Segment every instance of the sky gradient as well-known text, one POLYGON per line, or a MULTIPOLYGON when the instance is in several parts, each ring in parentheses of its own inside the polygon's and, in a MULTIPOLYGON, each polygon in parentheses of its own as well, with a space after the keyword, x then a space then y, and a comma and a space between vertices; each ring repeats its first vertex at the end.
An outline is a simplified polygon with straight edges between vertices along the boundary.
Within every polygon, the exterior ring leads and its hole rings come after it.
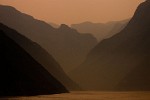
POLYGON ((47 22, 53 22, 59 24, 63 23, 67 24, 71 24, 78 23, 86 21, 99 22, 104 22, 120 20, 126 19, 132 17, 139 3, 143 2, 145 0, 0 0, 0 4, 13 6, 14 7, 23 12, 33 16, 35 18, 43 20, 47 22))

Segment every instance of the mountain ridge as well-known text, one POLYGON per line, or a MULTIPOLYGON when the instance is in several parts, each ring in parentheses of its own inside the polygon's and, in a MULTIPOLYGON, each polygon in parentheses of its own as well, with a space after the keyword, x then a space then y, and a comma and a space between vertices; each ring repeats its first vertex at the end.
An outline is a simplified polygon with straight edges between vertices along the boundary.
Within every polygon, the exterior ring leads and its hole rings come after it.
POLYGON ((5 33, 6 31, 6 35, 13 40, 18 44, 27 52, 39 63, 50 73, 57 79, 69 90, 80 90, 79 86, 69 78, 61 67, 52 56, 39 45, 36 43, 27 38, 16 31, 2 24, 0 24, 0 29, 4 31, 5 33))
POLYGON ((89 54, 85 62, 74 71, 75 72, 69 73, 72 77, 79 85, 85 89, 90 90, 105 90, 109 91, 114 90, 131 91, 150 90, 149 83, 150 81, 149 74, 146 75, 142 74, 145 70, 146 74, 149 68, 150 54, 149 49, 150 51, 150 45, 149 47, 150 42, 149 37, 150 37, 149 32, 150 34, 150 13, 149 15, 150 7, 150 2, 148 1, 144 1, 146 2, 140 4, 135 12, 134 16, 132 18, 124 29, 119 33, 115 35, 110 38, 104 40, 97 45, 89 54), (143 82, 143 83, 138 80, 142 78, 143 82), (144 84, 148 84, 145 87, 144 84), (140 77, 136 77, 136 75, 138 76, 140 77), (138 69, 143 69, 141 70, 138 69), (132 76, 129 75, 134 75, 132 76))
POLYGON ((114 35, 120 32, 126 25, 129 21, 129 19, 125 19, 127 20, 116 21, 112 21, 105 23, 95 23, 88 21, 82 23, 76 24, 72 24, 71 27, 77 30, 81 33, 83 34, 88 32, 92 34, 93 36, 97 38, 98 41, 102 41, 104 39, 109 38, 114 35))
POLYGON ((43 95, 50 94, 65 93, 69 91, 58 81, 49 73, 37 62, 22 48, 10 38, 7 36, 5 32, 0 29, 0 72, 0 80, 1 78, 0 87, 0 96, 24 96, 43 95))
POLYGON ((0 8, 0 22, 1 22, 9 27, 10 27, 16 30, 20 33, 32 40, 40 45, 47 51, 56 59, 66 72, 68 72, 75 68, 77 66, 81 64, 85 58, 85 57, 90 50, 97 44, 97 40, 92 35, 88 34, 81 34, 78 32, 72 29, 69 30, 65 28, 65 30, 61 30, 56 28, 54 28, 48 24, 42 21, 33 18, 33 17, 26 15, 28 14, 23 14, 17 10, 15 8, 15 10, 10 7, 1 5, 0 8), (6 17, 10 15, 12 16, 10 17, 6 17))

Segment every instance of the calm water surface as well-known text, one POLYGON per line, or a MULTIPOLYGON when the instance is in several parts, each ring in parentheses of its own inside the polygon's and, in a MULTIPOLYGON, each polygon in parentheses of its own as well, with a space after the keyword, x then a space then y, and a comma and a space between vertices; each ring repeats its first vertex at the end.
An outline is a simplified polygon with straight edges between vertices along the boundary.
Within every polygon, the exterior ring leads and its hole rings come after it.
POLYGON ((150 92, 73 92, 69 93, 60 94, 50 95, 44 95, 40 96, 26 97, 14 97, 4 98, 0 98, 0 100, 150 100, 150 92))

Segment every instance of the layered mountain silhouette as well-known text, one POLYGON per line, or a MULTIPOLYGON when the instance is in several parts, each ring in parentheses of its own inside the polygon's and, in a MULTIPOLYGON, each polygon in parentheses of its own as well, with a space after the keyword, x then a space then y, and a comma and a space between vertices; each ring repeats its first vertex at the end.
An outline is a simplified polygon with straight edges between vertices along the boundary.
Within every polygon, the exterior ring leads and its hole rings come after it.
POLYGON ((66 72, 68 72, 73 69, 84 61, 85 57, 92 48, 97 44, 97 40, 90 34, 81 34, 79 33, 75 30, 71 28, 64 24, 63 24, 57 29, 54 28, 48 24, 44 22, 33 18, 33 17, 26 14, 20 12, 14 8, 9 6, 5 6, 1 5, 0 8, 0 21, 9 27, 10 27, 16 30, 20 33, 24 35, 28 38, 42 46, 47 51, 56 59, 66 72), (7 17, 10 16, 12 17, 7 17))
POLYGON ((78 90, 80 89, 78 85, 69 78, 60 66, 47 51, 46 51, 40 46, 36 43, 30 40, 24 36, 20 34, 16 31, 12 29, 11 29, 6 26, 2 24, 0 24, 0 29, 5 32, 6 35, 13 40, 18 44, 27 52, 39 63, 50 73, 64 85, 67 89, 72 90, 78 90))
POLYGON ((72 24, 71 27, 77 30, 81 33, 90 33, 97 38, 98 41, 100 41, 104 39, 108 38, 116 34, 117 33, 118 33, 126 26, 129 21, 129 19, 125 19, 127 20, 115 21, 114 21, 106 23, 99 23, 85 22, 78 24, 72 24))
POLYGON ((49 23, 50 25, 55 28, 59 28, 60 26, 60 25, 50 22, 49 23))
POLYGON ((141 4, 140 4, 135 13, 133 17, 127 26, 119 33, 108 39, 106 39, 99 43, 90 53, 87 58, 85 62, 73 72, 71 74, 75 81, 76 80, 84 89, 91 90, 127 90, 150 90, 150 72, 149 74, 150 66, 150 12, 150 1, 148 0, 141 4))
MULTIPOLYGON (((25 96, 32 95, 42 95, 59 93, 63 93, 68 92, 66 88, 49 73, 47 72, 45 68, 36 61, 21 47, 13 40, 6 35, 9 33, 4 32, 1 28, 0 30, 0 80, 1 78, 0 87, 0 96, 20 96, 27 95, 25 96)), ((4 25, 0 24, 0 27, 4 25)), ((13 31, 11 31, 12 33, 13 35, 13 31)))

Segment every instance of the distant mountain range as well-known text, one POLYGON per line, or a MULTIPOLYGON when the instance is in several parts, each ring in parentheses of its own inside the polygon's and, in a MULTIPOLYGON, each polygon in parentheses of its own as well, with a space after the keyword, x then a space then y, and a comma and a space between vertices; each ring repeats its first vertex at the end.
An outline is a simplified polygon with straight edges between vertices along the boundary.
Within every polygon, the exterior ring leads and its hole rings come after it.
MULTIPOLYGON (((44 67, 36 61, 21 47, 13 40, 7 35, 16 34, 18 34, 16 32, 12 30, 0 23, 0 81, 1 79, 0 86, 0 96, 22 96, 39 95, 43 95, 61 93, 65 93, 69 91, 58 81, 47 71, 46 71, 44 67), (4 28, 5 31, 1 30, 4 28)), ((50 62, 51 60, 51 66, 49 67, 55 67, 55 65, 53 63, 54 60, 53 59, 49 59, 50 62)))
POLYGON ((85 22, 77 24, 72 24, 71 27, 77 30, 81 33, 90 33, 97 38, 98 41, 100 41, 104 39, 108 38, 116 34, 117 33, 118 33, 126 26, 129 21, 129 19, 125 19, 127 20, 118 21, 114 21, 106 23, 99 23, 85 22))
POLYGON ((58 29, 54 28, 48 24, 43 21, 39 20, 36 19, 31 16, 28 15, 21 12, 20 12, 14 8, 13 7, 0 5, 0 22, 8 26, 9 27, 14 29, 28 38, 42 46, 43 48, 51 54, 56 59, 66 72, 68 72, 75 68, 75 67, 80 65, 85 59, 86 56, 91 49, 97 44, 97 40, 90 34, 81 34, 74 29, 71 28, 64 24, 62 24, 58 29), (7 17, 10 16, 12 17, 7 17))
POLYGON ((18 44, 27 52, 39 63, 46 69, 47 69, 49 73, 50 73, 57 79, 69 90, 78 90, 80 89, 78 85, 69 78, 59 64, 55 61, 51 55, 40 46, 36 43, 30 40, 16 31, 7 27, 7 26, 0 24, 0 29, 5 32, 6 32, 5 34, 10 38, 16 42, 18 44))
POLYGON ((70 74, 75 81, 82 87, 87 90, 116 90, 131 91, 129 90, 136 91, 143 91, 150 90, 150 0, 148 0, 141 4, 140 4, 135 13, 133 17, 126 27, 120 32, 110 38, 104 40, 97 45, 89 54, 85 62, 72 72, 70 74))

